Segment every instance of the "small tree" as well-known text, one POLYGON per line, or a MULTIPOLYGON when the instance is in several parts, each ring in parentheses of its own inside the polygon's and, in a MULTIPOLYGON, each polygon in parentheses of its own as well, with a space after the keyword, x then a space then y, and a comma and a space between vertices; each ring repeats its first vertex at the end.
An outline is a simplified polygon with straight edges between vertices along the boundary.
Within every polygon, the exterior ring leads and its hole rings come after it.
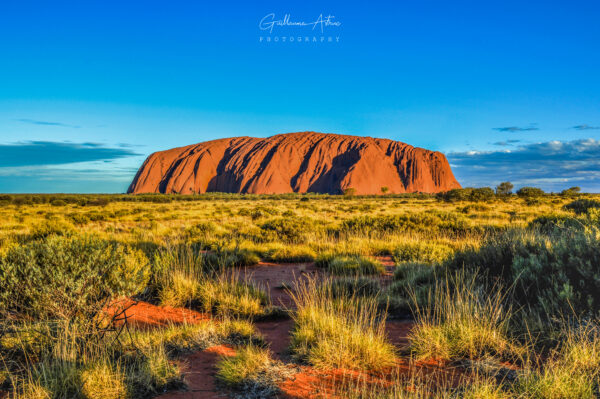
POLYGON ((561 191, 561 193, 560 194, 564 196, 574 196, 581 192, 581 188, 577 186, 575 186, 568 189, 561 191))
POLYGON ((512 183, 507 181, 508 182, 503 182, 496 186, 496 194, 499 195, 508 195, 512 194, 512 190, 514 187, 512 183))
POLYGON ((390 189, 386 186, 382 186, 384 187, 381 187, 381 190, 382 194, 386 194, 389 190, 390 189))

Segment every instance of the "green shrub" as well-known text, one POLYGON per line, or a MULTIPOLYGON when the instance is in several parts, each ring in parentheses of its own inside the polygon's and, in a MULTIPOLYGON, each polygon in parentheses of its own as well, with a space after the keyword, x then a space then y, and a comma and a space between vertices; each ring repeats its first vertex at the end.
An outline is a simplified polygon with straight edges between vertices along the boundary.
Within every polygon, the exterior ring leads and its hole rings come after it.
POLYGON ((204 261, 207 266, 214 269, 251 266, 260 263, 260 257, 253 251, 242 248, 235 248, 231 249, 221 248, 216 251, 207 253, 204 258, 204 261))
POLYGON ((305 218, 285 217, 287 218, 278 218, 267 221, 260 226, 262 230, 268 234, 273 234, 279 240, 288 243, 299 243, 303 241, 308 233, 314 231, 315 227, 313 223, 305 218))
POLYGON ((352 197, 352 196, 356 195, 356 189, 351 187, 349 187, 342 190, 344 196, 348 197, 352 197))
POLYGON ((439 263, 444 261, 452 256, 454 252, 453 249, 445 245, 432 242, 422 241, 415 242, 407 242, 400 245, 394 250, 393 257, 396 262, 414 262, 435 263, 439 263))
POLYGON ((476 202, 479 201, 488 201, 494 198, 495 194, 493 189, 489 187, 483 187, 481 188, 476 188, 472 191, 469 199, 476 202))
POLYGON ((187 229, 186 232, 187 236, 193 239, 201 238, 205 238, 216 230, 216 226, 211 222, 203 222, 194 225, 187 229))
POLYGON ((45 221, 41 223, 34 226, 31 231, 29 235, 32 240, 44 239, 45 238, 53 235, 66 236, 72 235, 75 231, 74 226, 71 224, 64 221, 58 220, 52 220, 50 221, 45 221))
POLYGON ((444 192, 437 194, 438 198, 448 202, 466 201, 470 200, 471 195, 474 188, 461 188, 459 189, 454 189, 444 192))
POLYGON ((132 250, 122 245, 99 239, 91 236, 69 237, 52 236, 47 239, 9 248, 6 254, 0 256, 0 310, 14 312, 28 315, 35 318, 75 317, 79 316, 88 317, 94 314, 111 298, 118 295, 132 295, 142 291, 149 280, 150 271, 147 260, 141 252, 132 250))
POLYGON ((534 187, 523 187, 518 190, 517 191, 516 193, 519 197, 528 198, 542 197, 545 193, 542 189, 534 187))
POLYGON ((583 231, 586 227, 590 225, 591 220, 583 218, 576 218, 566 215, 548 214, 550 215, 544 215, 537 217, 529 223, 528 227, 544 234, 561 234, 562 231, 573 230, 578 230, 583 231))
POLYGON ((481 201, 488 201, 494 198, 495 194, 493 189, 488 187, 476 188, 472 188, 468 187, 466 188, 454 189, 444 192, 437 194, 438 198, 448 202, 467 201, 472 201, 476 202, 481 201))
POLYGON ((583 214, 587 213, 589 209, 595 209, 600 208, 600 201, 589 199, 579 199, 569 203, 564 206, 564 209, 572 211, 577 214, 583 214))
POLYGON ((376 234, 380 234, 404 232, 422 232, 463 234, 474 231, 478 231, 482 228, 471 226, 470 221, 465 216, 450 212, 431 211, 429 212, 413 213, 397 215, 359 216, 344 220, 340 225, 338 232, 359 235, 370 236, 376 234))
POLYGON ((556 234, 549 235, 534 231, 511 230, 485 240, 479 249, 459 252, 448 263, 449 268, 458 269, 465 267, 470 270, 482 269, 487 280, 493 283, 499 281, 503 286, 512 288, 512 298, 516 304, 541 315, 552 317, 566 317, 570 315, 585 316, 600 314, 600 244, 598 233, 595 229, 590 231, 561 230, 556 234))
POLYGON ((576 186, 572 187, 568 188, 570 189, 566 189, 562 191, 561 191, 560 195, 568 197, 572 197, 577 195, 580 193, 581 189, 580 187, 576 186))
POLYGON ((514 187, 514 185, 510 182, 503 182, 496 186, 496 194, 500 196, 507 196, 511 194, 514 187))

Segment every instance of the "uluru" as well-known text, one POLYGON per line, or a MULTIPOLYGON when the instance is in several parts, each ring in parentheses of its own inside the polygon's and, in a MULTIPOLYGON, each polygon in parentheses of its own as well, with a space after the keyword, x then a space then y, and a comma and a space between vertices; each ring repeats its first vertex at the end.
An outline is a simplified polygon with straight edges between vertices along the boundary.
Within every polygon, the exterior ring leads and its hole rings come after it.
POLYGON ((428 150, 388 139, 310 132, 300 132, 274 135, 266 138, 240 137, 219 139, 153 153, 145 161, 138 171, 128 190, 129 193, 177 193, 186 194, 216 192, 267 194, 298 192, 302 193, 309 192, 339 194, 350 188, 357 194, 371 194, 416 192, 435 193, 461 187, 455 178, 446 157, 442 153, 428 150))

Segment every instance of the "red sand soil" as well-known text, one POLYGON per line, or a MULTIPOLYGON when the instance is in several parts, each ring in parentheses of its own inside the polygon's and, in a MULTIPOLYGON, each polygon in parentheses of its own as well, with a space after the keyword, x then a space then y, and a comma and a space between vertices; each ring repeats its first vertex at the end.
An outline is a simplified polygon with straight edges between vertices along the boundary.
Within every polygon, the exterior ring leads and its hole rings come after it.
POLYGON ((382 187, 387 187, 390 193, 421 192, 441 192, 460 187, 453 174, 447 159, 442 153, 431 151, 388 139, 310 132, 300 132, 272 136, 267 138, 239 137, 215 140, 154 153, 147 158, 137 173, 128 190, 129 193, 175 193, 234 192, 264 194, 299 192, 341 193, 348 188, 354 189, 357 194, 382 194, 382 187))
POLYGON ((432 362, 422 362, 414 364, 410 364, 401 360, 396 366, 384 372, 378 373, 371 373, 359 371, 341 369, 327 370, 319 370, 306 366, 302 367, 300 372, 280 385, 280 389, 288 398, 307 399, 333 398, 338 399, 345 399, 335 394, 335 387, 353 382, 358 382, 360 387, 363 384, 381 387, 392 386, 397 378, 401 379, 405 377, 408 383, 413 377, 436 382, 431 388, 453 386, 458 386, 464 379, 464 374, 458 369, 451 368, 432 362))
POLYGON ((390 342, 396 346, 401 350, 407 348, 409 344, 408 335, 415 323, 411 320, 386 320, 385 332, 390 342))
POLYGON ((284 360, 288 358, 288 348, 290 344, 290 333, 294 323, 290 318, 285 320, 268 321, 255 323, 257 329, 269 344, 269 347, 272 352, 274 357, 281 360, 284 360))
POLYGON ((294 288, 296 281, 316 276, 320 270, 312 262, 308 263, 284 264, 261 262, 259 264, 245 268, 245 272, 249 279, 268 290, 271 297, 272 305, 279 306, 289 309, 294 309, 294 304, 287 290, 294 288))
POLYGON ((106 311, 109 316, 114 314, 117 315, 117 324, 122 323, 126 317, 129 324, 137 327, 146 328, 154 328, 167 326, 171 324, 196 323, 210 319, 210 315, 185 308, 176 308, 168 306, 158 306, 145 302, 135 301, 128 298, 123 298, 112 303, 106 311))

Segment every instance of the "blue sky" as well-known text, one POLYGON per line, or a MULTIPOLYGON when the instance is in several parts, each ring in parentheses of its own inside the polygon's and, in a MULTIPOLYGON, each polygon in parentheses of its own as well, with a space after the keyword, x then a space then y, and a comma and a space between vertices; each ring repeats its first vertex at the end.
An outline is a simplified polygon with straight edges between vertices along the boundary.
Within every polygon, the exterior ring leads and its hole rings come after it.
POLYGON ((446 153, 462 186, 492 186, 504 180, 556 190, 577 184, 587 191, 600 192, 600 23, 600 3, 593 1, 458 1, 322 2, 80 1, 8 1, 0 2, 0 192, 124 192, 144 157, 155 151, 222 137, 245 135, 263 137, 279 133, 308 130, 388 138, 446 153), (259 28, 259 21, 272 12, 278 20, 289 14, 292 21, 314 22, 320 15, 331 16, 341 25, 320 28, 279 26, 270 33, 259 28), (283 42, 282 36, 334 37, 334 42, 283 42))

